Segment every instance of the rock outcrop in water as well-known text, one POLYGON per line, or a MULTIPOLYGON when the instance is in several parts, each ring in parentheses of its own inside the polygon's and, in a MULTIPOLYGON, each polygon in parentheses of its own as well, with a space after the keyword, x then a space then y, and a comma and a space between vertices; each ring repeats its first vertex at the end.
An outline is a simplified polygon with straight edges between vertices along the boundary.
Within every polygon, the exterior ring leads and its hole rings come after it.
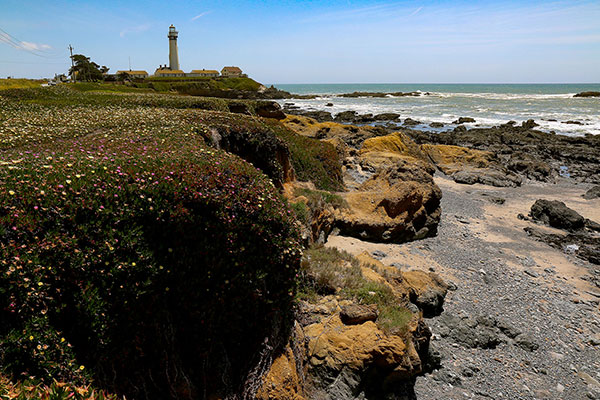
POLYGON ((600 97, 600 92, 596 91, 584 91, 586 92, 581 92, 574 95, 573 97, 600 97))

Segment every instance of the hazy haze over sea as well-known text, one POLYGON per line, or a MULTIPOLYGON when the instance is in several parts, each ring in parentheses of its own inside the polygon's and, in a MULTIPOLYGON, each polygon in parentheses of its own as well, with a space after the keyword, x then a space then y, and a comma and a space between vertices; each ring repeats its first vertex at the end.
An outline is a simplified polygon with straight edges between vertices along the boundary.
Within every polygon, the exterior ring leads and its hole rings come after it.
POLYGON ((465 126, 480 126, 487 127, 501 124, 513 120, 519 123, 532 118, 540 125, 539 129, 574 136, 581 136, 587 133, 600 135, 600 98, 573 98, 574 94, 585 91, 600 91, 600 84, 275 84, 276 88, 296 94, 318 94, 319 98, 307 100, 282 100, 281 103, 291 102, 305 110, 320 110, 329 111, 334 115, 342 111, 353 110, 360 114, 392 112, 400 114, 402 120, 409 117, 425 123, 416 128, 434 130, 426 126, 432 122, 441 122, 447 125, 440 130, 452 129, 455 125, 450 123, 460 117, 473 117, 477 122, 465 126), (355 92, 409 92, 418 91, 429 94, 416 97, 356 98, 342 98, 334 95, 355 92), (566 124, 567 121, 578 121, 584 125, 566 124), (328 103, 333 103, 332 107, 325 106, 328 103))

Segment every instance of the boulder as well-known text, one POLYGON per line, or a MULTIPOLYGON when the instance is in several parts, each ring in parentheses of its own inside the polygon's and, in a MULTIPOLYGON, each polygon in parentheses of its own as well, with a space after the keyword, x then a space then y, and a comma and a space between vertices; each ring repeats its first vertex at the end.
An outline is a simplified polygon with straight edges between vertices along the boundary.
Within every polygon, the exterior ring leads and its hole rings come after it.
POLYGON ((282 110, 280 105, 276 102, 272 101, 258 101, 255 106, 255 111, 257 115, 261 117, 282 120, 286 118, 286 116, 282 110))
POLYGON ((418 270, 402 271, 405 287, 408 288, 410 301, 418 307, 423 313, 424 317, 430 318, 441 314, 443 310, 443 303, 448 290, 448 285, 436 274, 418 270))
POLYGON ((443 128, 444 126, 444 124, 439 122, 433 122, 429 124, 430 127, 435 128, 443 128))
POLYGON ((594 199, 596 198, 600 198, 600 185, 596 185, 588 190, 582 197, 588 200, 594 199))
POLYGON ((357 119, 358 115, 356 111, 344 111, 339 113, 335 115, 334 121, 339 122, 353 122, 357 119))
POLYGON ((422 335, 422 322, 413 321, 405 340, 402 336, 385 334, 372 320, 359 325, 345 325, 337 315, 304 328, 308 344, 308 369, 317 392, 313 398, 345 399, 366 398, 386 398, 383 394, 392 390, 395 396, 406 395, 397 389, 405 383, 410 391, 412 378, 422 371, 422 365, 417 346, 418 341, 412 339, 413 334, 422 335))
POLYGON ((368 305, 350 304, 341 307, 340 316, 341 321, 346 325, 354 325, 361 324, 368 321, 374 321, 377 319, 378 313, 376 305, 368 305))
POLYGON ((410 118, 406 118, 403 122, 403 125, 408 126, 413 126, 420 125, 421 123, 420 121, 414 120, 410 118))
POLYGON ((530 130, 537 126, 539 126, 539 124, 535 123, 536 122, 532 119, 529 119, 529 120, 522 122, 522 128, 528 130, 530 130))
POLYGON ((530 215, 533 219, 556 228, 571 231, 571 232, 581 230, 585 227, 585 219, 575 211, 567 207, 563 202, 539 199, 531 207, 530 215))
POLYGON ((596 91, 584 91, 586 92, 581 92, 574 95, 573 97, 600 97, 600 92, 596 91))
POLYGON ((394 121, 399 119, 400 115, 396 113, 382 113, 374 116, 374 119, 380 121, 394 121))
POLYGON ((470 117, 461 117, 451 123, 456 124, 471 123, 475 123, 476 121, 476 120, 470 117))

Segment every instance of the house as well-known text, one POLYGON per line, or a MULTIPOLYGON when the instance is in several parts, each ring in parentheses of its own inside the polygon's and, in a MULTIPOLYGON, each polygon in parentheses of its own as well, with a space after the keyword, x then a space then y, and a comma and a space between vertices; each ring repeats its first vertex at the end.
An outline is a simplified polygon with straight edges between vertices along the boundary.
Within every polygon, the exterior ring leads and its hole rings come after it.
POLYGON ((140 70, 137 71, 133 70, 119 70, 116 75, 126 74, 129 78, 138 78, 143 79, 148 77, 148 73, 146 71, 140 70))
POLYGON ((201 70, 193 70, 189 73, 186 74, 187 77, 218 77, 220 73, 216 70, 209 70, 203 69, 201 70))
POLYGON ((159 77, 185 77, 186 75, 184 71, 180 70, 173 70, 166 68, 160 68, 155 71, 155 72, 154 76, 159 77))
POLYGON ((245 76, 242 72, 242 71, 239 67, 231 66, 225 66, 221 71, 221 76, 224 77, 241 77, 245 76))

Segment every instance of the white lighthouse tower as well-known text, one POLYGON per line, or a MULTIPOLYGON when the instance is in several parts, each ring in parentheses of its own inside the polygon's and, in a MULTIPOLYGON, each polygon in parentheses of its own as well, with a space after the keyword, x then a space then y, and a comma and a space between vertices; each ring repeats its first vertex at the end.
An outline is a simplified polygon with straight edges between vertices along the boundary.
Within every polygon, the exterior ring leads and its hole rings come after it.
POLYGON ((177 43, 178 33, 172 24, 169 28, 168 38, 169 40, 169 68, 172 70, 179 70, 179 66, 178 53, 177 43))

